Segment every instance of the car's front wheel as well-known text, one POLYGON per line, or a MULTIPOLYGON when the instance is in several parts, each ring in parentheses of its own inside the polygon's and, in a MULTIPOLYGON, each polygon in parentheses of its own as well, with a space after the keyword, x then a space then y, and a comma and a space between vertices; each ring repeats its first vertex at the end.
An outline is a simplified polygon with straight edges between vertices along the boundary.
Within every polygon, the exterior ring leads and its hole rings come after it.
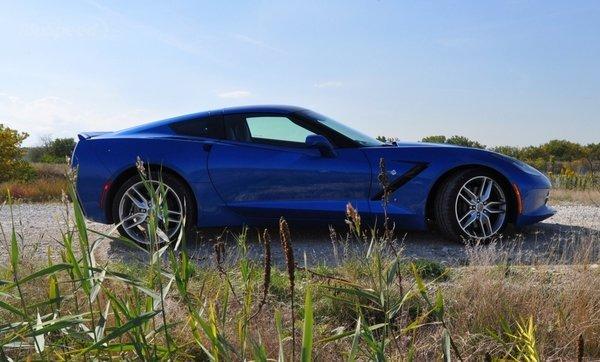
POLYGON ((488 239, 499 234, 507 225, 509 206, 509 194, 498 176, 484 169, 469 169, 457 173, 451 176, 440 189, 435 198, 434 211, 435 221, 439 230, 449 238, 454 240, 473 239, 488 239))
POLYGON ((148 232, 148 222, 152 212, 156 218, 156 226, 160 235, 155 239, 157 243, 165 243, 165 239, 176 240, 182 230, 189 238, 193 229, 195 211, 192 201, 192 196, 188 188, 177 178, 168 174, 163 174, 160 178, 156 175, 151 175, 150 180, 142 180, 139 175, 134 176, 122 184, 117 192, 113 201, 112 210, 120 234, 140 244, 148 244, 150 239, 148 232))

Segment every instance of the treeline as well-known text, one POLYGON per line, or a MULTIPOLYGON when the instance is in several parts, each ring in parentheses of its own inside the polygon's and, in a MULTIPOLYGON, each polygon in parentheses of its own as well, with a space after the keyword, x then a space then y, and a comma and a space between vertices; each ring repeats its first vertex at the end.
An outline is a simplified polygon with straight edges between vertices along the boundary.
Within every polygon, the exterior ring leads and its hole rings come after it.
POLYGON ((57 138, 53 139, 50 137, 43 137, 41 146, 25 148, 25 159, 30 162, 41 163, 64 163, 66 158, 71 156, 76 144, 75 140, 72 138, 57 138))
MULTIPOLYGON (((485 149, 486 149, 519 159, 531 165, 544 172, 551 173, 568 173, 572 172, 581 173, 595 172, 600 170, 600 142, 585 145, 565 140, 552 140, 546 143, 536 146, 514 147, 516 146, 503 146, 487 147, 483 144, 463 136, 456 135, 449 137, 441 135, 435 135, 422 138, 421 142, 448 144, 485 149)), ((378 136, 378 140, 385 142, 392 142, 398 140, 391 137, 378 136)))

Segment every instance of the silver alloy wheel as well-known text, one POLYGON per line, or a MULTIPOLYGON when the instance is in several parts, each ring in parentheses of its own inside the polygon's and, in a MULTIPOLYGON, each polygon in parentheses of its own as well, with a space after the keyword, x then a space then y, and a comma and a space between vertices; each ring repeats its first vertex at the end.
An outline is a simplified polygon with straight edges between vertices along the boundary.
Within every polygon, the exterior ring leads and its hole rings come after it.
POLYGON ((146 185, 141 181, 137 182, 126 190, 123 194, 119 203, 119 220, 122 224, 122 227, 129 237, 139 243, 145 244, 149 244, 147 233, 147 221, 152 208, 155 207, 154 211, 157 219, 157 227, 171 240, 180 229, 182 224, 183 217, 183 209, 181 200, 175 191, 167 185, 154 180, 147 181, 154 194, 154 199, 157 200, 158 205, 153 205, 152 196, 146 185), (167 221, 164 220, 162 208, 166 206, 167 221))
POLYGON ((488 238, 496 234, 503 227, 506 216, 506 197, 500 185, 490 177, 484 176, 477 176, 467 181, 460 189, 456 198, 455 205, 455 217, 461 229, 470 237, 481 239, 488 238))

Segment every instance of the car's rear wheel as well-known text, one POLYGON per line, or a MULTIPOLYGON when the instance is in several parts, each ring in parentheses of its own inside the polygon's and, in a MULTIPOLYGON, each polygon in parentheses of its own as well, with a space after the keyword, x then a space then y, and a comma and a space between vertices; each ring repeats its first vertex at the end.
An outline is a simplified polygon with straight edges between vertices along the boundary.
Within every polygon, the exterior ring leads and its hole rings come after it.
POLYGON ((435 209, 434 216, 438 228, 444 235, 453 240, 474 239, 489 239, 501 233, 507 224, 509 208, 509 194, 498 176, 484 169, 471 169, 461 171, 451 176, 440 189, 436 196, 434 205, 435 209))
POLYGON ((182 230, 188 238, 193 234, 193 225, 195 221, 195 208, 192 201, 192 196, 189 190, 179 179, 168 174, 163 174, 160 178, 156 175, 151 175, 149 180, 143 181, 139 175, 134 176, 122 184, 117 192, 113 201, 112 210, 115 222, 119 224, 118 230, 121 235, 143 245, 149 244, 148 225, 149 216, 153 209, 156 216, 156 225, 162 237, 156 239, 157 244, 165 242, 165 237, 171 240, 176 240, 182 230))

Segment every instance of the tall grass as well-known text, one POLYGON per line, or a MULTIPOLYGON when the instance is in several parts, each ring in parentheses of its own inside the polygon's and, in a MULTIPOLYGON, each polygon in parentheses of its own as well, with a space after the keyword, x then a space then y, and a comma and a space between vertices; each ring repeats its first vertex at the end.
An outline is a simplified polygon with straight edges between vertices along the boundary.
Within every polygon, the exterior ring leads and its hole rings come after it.
POLYGON ((553 187, 557 189, 572 190, 586 191, 591 190, 597 190, 600 186, 600 180, 598 176, 590 173, 586 174, 579 174, 571 171, 571 172, 566 171, 558 174, 550 174, 548 175, 552 183, 553 187))
MULTIPOLYGON (((368 244, 366 253, 343 252, 336 268, 321 267, 314 269, 297 264, 293 246, 293 232, 282 218, 278 228, 286 262, 285 269, 272 264, 270 232, 260 230, 264 253, 262 262, 251 259, 248 254, 249 233, 259 231, 247 229, 234 236, 235 244, 218 237, 214 260, 199 266, 188 253, 183 232, 176 240, 167 241, 157 221, 165 211, 161 204, 164 188, 155 189, 146 181, 156 206, 149 212, 149 246, 140 246, 111 232, 104 234, 87 228, 79 203, 72 203, 67 226, 45 259, 23 255, 21 235, 14 226, 7 235, 8 259, 0 264, 0 360, 79 360, 83 359, 198 360, 228 361, 233 360, 341 360, 520 359, 538 360, 550 358, 600 357, 600 300, 598 236, 590 235, 564 243, 530 266, 525 266, 525 260, 510 259, 500 243, 468 246, 469 266, 452 268, 408 261, 402 254, 402 241, 394 238, 393 225, 385 224, 384 230, 365 229, 357 211, 349 204, 347 211, 347 232, 332 232, 333 245, 368 244), (105 242, 121 242, 146 255, 142 263, 128 265, 96 259, 97 249, 105 242), (549 263, 564 265, 550 268, 549 263)), ((67 192, 77 200, 71 183, 67 192)), ((146 172, 140 164, 142 179, 147 180, 146 172)))
POLYGON ((68 181, 65 176, 67 169, 66 165, 62 164, 50 164, 34 163, 32 165, 36 176, 33 180, 25 181, 9 181, 0 183, 0 202, 7 201, 9 193, 13 200, 32 202, 60 201, 63 193, 68 187, 68 181))
POLYGON ((9 193, 12 198, 19 201, 36 202, 60 201, 63 191, 67 188, 68 184, 66 180, 62 179, 38 179, 31 181, 12 181, 0 183, 0 202, 7 202, 9 193))

